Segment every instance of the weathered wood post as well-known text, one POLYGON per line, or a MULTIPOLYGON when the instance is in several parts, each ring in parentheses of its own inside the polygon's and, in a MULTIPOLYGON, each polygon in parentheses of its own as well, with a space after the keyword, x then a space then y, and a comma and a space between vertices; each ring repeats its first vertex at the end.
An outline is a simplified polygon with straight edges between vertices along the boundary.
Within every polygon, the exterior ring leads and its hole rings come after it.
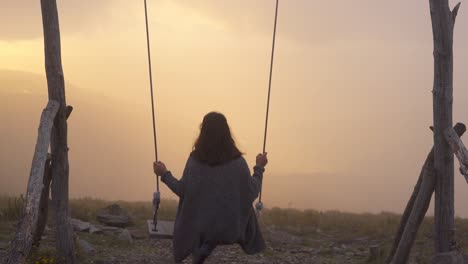
POLYGON ((52 127, 59 107, 59 103, 55 101, 50 101, 42 113, 40 123, 35 151, 33 158, 28 184, 24 209, 22 217, 20 221, 8 255, 7 264, 20 264, 25 263, 30 253, 40 217, 40 201, 43 189, 43 180, 47 157, 48 148, 50 143, 52 127))
POLYGON ((67 115, 64 79, 61 60, 61 45, 58 14, 56 0, 41 0, 41 5, 44 35, 45 61, 46 72, 48 85, 49 99, 61 103, 57 114, 52 132, 51 143, 52 165, 52 186, 51 191, 55 217, 57 258, 57 262, 71 264, 76 263, 76 259, 74 251, 73 234, 69 219, 69 169, 68 156, 67 133, 67 115))
MULTIPOLYGON (((402 236, 407 224, 409 217, 413 210, 416 199, 419 195, 422 182, 423 181, 425 168, 427 165, 429 158, 433 157, 433 149, 432 149, 425 162, 422 169, 417 182, 415 186, 412 194, 409 200, 402 216, 400 220, 400 223, 397 231, 389 254, 386 259, 385 263, 391 263, 398 247, 401 242, 402 236)), ((431 194, 432 196, 433 190, 432 188, 431 194)))
POLYGON ((45 228, 47 224, 48 216, 48 208, 51 180, 52 182, 51 167, 51 155, 48 153, 48 157, 45 163, 45 167, 43 179, 43 187, 40 199, 39 214, 36 231, 35 230, 33 242, 34 246, 38 246, 42 238, 45 228))
MULTIPOLYGON (((394 241, 391 252, 387 259, 386 263, 398 264, 407 262, 419 228, 426 214, 429 207, 433 192, 434 194, 436 178, 435 180, 434 157, 434 148, 432 148, 422 168, 415 191, 411 197, 401 221, 400 226, 394 241)), ((466 131, 466 126, 461 123, 457 123, 453 129, 452 129, 456 135, 461 137, 466 131)))
POLYGON ((454 237, 455 230, 454 221, 454 160, 452 151, 456 152, 460 160, 461 170, 468 180, 468 168, 468 157, 465 163, 464 155, 468 156, 460 142, 459 138, 466 130, 465 124, 458 124, 452 129, 453 89, 453 36, 455 21, 461 3, 458 3, 451 12, 448 0, 429 0, 433 34, 434 50, 433 54, 434 58, 433 108, 433 116, 434 146, 427 158, 416 186, 406 208, 389 255, 386 262, 398 264, 407 262, 415 237, 429 205, 432 194, 435 190, 435 219, 434 232, 436 257, 433 261, 438 262, 443 255, 436 255, 440 253, 449 252, 454 249, 455 244, 454 237), (458 138, 457 143, 452 142, 458 138))
POLYGON ((459 161, 460 165, 460 173, 464 176, 466 181, 468 182, 468 151, 463 143, 460 138, 460 134, 458 136, 456 130, 452 129, 449 129, 445 131, 445 136, 452 150, 455 154, 459 161))
MULTIPOLYGON (((433 147, 427 156, 412 195, 407 205, 404 213, 401 219, 400 224, 391 249, 386 261, 386 263, 405 263, 407 262, 419 228, 427 212, 435 188, 434 147, 433 147)), ((457 123, 453 129, 452 129, 457 137, 461 137, 466 131, 466 126, 461 123, 457 123)))
MULTIPOLYGON (((49 152, 46 162, 45 170, 43 179, 44 187, 42 191, 40 202, 40 208, 39 213, 38 226, 35 233, 33 243, 38 247, 46 226, 48 219, 49 200, 51 181, 52 183, 52 170, 51 172, 52 164, 51 155, 49 152)), ((67 121, 73 110, 73 106, 67 105, 67 121)))
POLYGON ((434 134, 434 163, 436 180, 435 193, 435 252, 439 253, 451 251, 454 240, 454 234, 455 230, 454 221, 454 160, 452 151, 444 136, 444 131, 452 127, 453 79, 453 35, 456 16, 460 5, 460 2, 451 12, 448 0, 430 0, 430 9, 433 33, 434 50, 433 54, 434 58, 433 108, 434 134))

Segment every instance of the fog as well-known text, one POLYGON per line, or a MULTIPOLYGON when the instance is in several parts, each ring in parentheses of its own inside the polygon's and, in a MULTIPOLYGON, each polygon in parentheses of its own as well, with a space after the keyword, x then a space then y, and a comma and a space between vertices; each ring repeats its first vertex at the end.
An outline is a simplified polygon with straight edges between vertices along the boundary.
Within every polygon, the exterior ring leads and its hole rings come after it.
MULTIPOLYGON (((278 30, 267 148, 270 160, 265 176, 264 195, 266 206, 276 206, 360 212, 402 211, 412 191, 426 156, 432 145, 432 81, 433 77, 432 38, 428 3, 422 1, 409 3, 403 0, 382 2, 366 0, 332 2, 326 8, 313 1, 281 1, 278 22, 278 30)), ((133 1, 86 1, 66 1, 59 6, 64 70, 68 101, 75 109, 69 121, 70 181, 72 198, 88 196, 106 199, 150 200, 155 187, 155 177, 152 172, 153 149, 143 10, 141 4, 133 1)), ((150 23, 154 69, 159 156, 179 178, 204 114, 215 109, 225 114, 241 149, 250 165, 262 146, 274 6, 274 1, 180 1, 150 1, 150 23)), ((41 111, 47 102, 39 2, 9 0, 0 11, 0 23, 11 25, 0 30, 0 193, 16 195, 25 191, 41 111), (23 17, 22 23, 15 22, 20 11, 23 17)), ((465 34, 468 17, 462 8, 457 19, 455 37, 454 122, 467 122, 468 78, 468 34, 465 34)), ((462 176, 456 172, 456 215, 468 216, 464 201, 468 199, 468 187, 462 176)), ((176 198, 164 187, 162 197, 176 198)))

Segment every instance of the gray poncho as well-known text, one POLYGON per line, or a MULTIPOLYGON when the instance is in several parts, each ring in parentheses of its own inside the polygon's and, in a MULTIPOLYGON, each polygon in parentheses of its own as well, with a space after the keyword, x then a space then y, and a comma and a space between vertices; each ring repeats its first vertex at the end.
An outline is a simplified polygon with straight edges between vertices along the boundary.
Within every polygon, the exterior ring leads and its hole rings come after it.
POLYGON ((252 177, 245 158, 241 157, 220 165, 211 167, 198 161, 194 157, 189 157, 181 179, 177 180, 169 171, 163 174, 161 179, 180 199, 175 223, 173 241, 173 250, 175 261, 179 262, 198 249, 203 242, 219 245, 239 243, 246 254, 255 254, 265 249, 265 243, 259 228, 255 213, 252 204, 258 195, 262 182, 264 168, 256 166, 252 177))

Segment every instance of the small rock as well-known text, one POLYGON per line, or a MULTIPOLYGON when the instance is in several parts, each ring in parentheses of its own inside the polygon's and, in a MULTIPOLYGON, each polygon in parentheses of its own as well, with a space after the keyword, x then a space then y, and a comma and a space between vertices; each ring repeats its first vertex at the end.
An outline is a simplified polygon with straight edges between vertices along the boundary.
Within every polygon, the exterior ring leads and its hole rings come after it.
POLYGON ((109 235, 113 235, 120 234, 120 233, 122 230, 122 228, 115 227, 111 226, 95 226, 100 229, 101 229, 103 234, 109 235))
POLYGON ((332 250, 336 253, 341 253, 342 249, 338 247, 332 247, 332 250))
POLYGON ((0 250, 6 250, 8 247, 9 246, 8 243, 0 242, 0 250))
POLYGON ((129 242, 131 244, 133 243, 133 239, 129 230, 125 229, 123 229, 118 236, 119 241, 120 240, 129 242))
POLYGON ((361 238, 356 238, 355 241, 358 242, 363 242, 369 240, 369 238, 367 237, 359 237, 361 238))
POLYGON ((138 240, 142 240, 148 238, 148 234, 146 232, 136 229, 131 229, 128 231, 130 231, 132 238, 138 240))
POLYGON ((112 262, 110 262, 106 260, 97 259, 99 260, 95 260, 94 263, 97 264, 109 264, 112 262))
POLYGON ((92 245, 88 242, 84 240, 80 239, 78 239, 78 243, 80 247, 86 254, 90 255, 95 253, 96 251, 92 245))
POLYGON ((120 233, 122 229, 122 228, 115 227, 109 226, 105 226, 97 225, 95 227, 101 230, 103 234, 108 235, 115 235, 120 233))
POLYGON ((118 231, 122 230, 122 228, 110 226, 105 226, 97 225, 96 228, 101 229, 103 231, 118 231))
POLYGON ((379 245, 373 245, 369 247, 369 260, 374 260, 378 258, 381 254, 381 250, 379 245))
POLYGON ((113 204, 109 206, 100 210, 97 215, 97 219, 99 222, 109 226, 120 227, 124 228, 125 227, 132 226, 133 222, 128 213, 128 212, 116 204, 113 204))
POLYGON ((452 251, 452 252, 441 253, 436 255, 433 260, 433 263, 436 264, 463 264, 464 262, 464 257, 461 253, 456 251, 452 251))
POLYGON ((87 232, 90 228, 90 223, 82 221, 78 219, 71 219, 71 223, 73 227, 73 230, 79 232, 87 232))
POLYGON ((90 225, 89 232, 91 234, 102 234, 103 232, 103 230, 93 225, 90 225))

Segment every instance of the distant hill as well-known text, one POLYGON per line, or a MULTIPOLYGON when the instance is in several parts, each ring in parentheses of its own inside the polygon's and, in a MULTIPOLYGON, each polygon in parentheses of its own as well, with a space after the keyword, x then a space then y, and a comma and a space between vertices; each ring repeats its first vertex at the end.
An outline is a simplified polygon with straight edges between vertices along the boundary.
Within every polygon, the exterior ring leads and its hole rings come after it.
MULTIPOLYGON (((125 193, 130 188, 141 189, 141 186, 147 186, 148 198, 152 192, 154 183, 154 177, 151 172, 152 144, 150 117, 150 113, 143 113, 137 110, 134 105, 116 100, 95 93, 91 90, 86 90, 66 84, 67 103, 75 107, 69 121, 69 134, 70 162, 72 193, 78 196, 94 194, 98 196, 109 197, 118 197, 120 193, 125 193)), ((25 190, 37 134, 40 114, 47 103, 47 84, 44 76, 29 73, 13 71, 0 71, 0 187, 0 193, 16 194, 25 190)))
MULTIPOLYGON (((89 196, 107 199, 149 200, 154 190, 155 179, 151 171, 151 164, 153 157, 152 127, 150 121, 150 113, 143 113, 138 107, 127 102, 120 101, 72 85, 66 84, 67 103, 75 107, 69 121, 70 173, 71 195, 75 197, 89 196)), ((0 147, 0 193, 17 194, 25 191, 35 144, 40 115, 47 102, 47 84, 44 76, 29 73, 13 71, 0 71, 0 147)), ((291 206, 303 208, 311 206, 315 208, 325 208, 331 204, 325 199, 327 190, 333 189, 335 177, 321 173, 302 175, 277 175, 268 170, 264 186, 265 202, 268 206, 278 205, 285 207, 291 206), (317 186, 323 186, 322 191, 316 192, 317 186)), ((165 160, 171 165, 178 177, 181 171, 180 154, 185 157, 186 149, 179 150, 176 146, 177 142, 170 141, 169 148, 163 151, 165 160)), ((175 198, 168 190, 164 190, 164 197, 175 198)), ((333 192, 327 196, 334 196, 333 192)))
MULTIPOLYGON (((74 110, 69 120, 70 192, 71 196, 77 198, 88 196, 110 200, 150 200, 155 189, 155 177, 152 172, 151 164, 154 159, 151 116, 147 102, 136 102, 120 100, 97 92, 90 88, 85 89, 66 83, 67 104, 74 106, 74 110)), ((30 73, 0 70, 0 194, 10 194, 15 195, 25 192, 35 144, 40 115, 47 102, 47 84, 44 76, 30 73)), ((376 212, 386 204, 391 208, 404 206, 410 194, 379 197, 382 188, 395 188, 375 185, 360 180, 357 176, 329 174, 321 172, 291 173, 278 173, 273 170, 268 169, 265 174, 263 198, 267 207, 277 206, 286 207, 323 209, 335 209, 360 212, 374 207, 376 212), (378 197, 373 200, 368 197, 378 197)), ((180 177, 187 154, 190 150, 190 139, 193 133, 181 119, 172 118, 173 112, 169 117, 163 116, 159 121, 158 144, 162 158, 170 167, 176 176, 180 177)), ((163 198, 177 198, 163 186, 163 198)), ((406 186, 410 192, 417 175, 408 175, 411 184, 406 186)), ((171 108, 166 111, 176 111, 171 108)), ((253 160, 248 160, 251 165, 253 160)))

